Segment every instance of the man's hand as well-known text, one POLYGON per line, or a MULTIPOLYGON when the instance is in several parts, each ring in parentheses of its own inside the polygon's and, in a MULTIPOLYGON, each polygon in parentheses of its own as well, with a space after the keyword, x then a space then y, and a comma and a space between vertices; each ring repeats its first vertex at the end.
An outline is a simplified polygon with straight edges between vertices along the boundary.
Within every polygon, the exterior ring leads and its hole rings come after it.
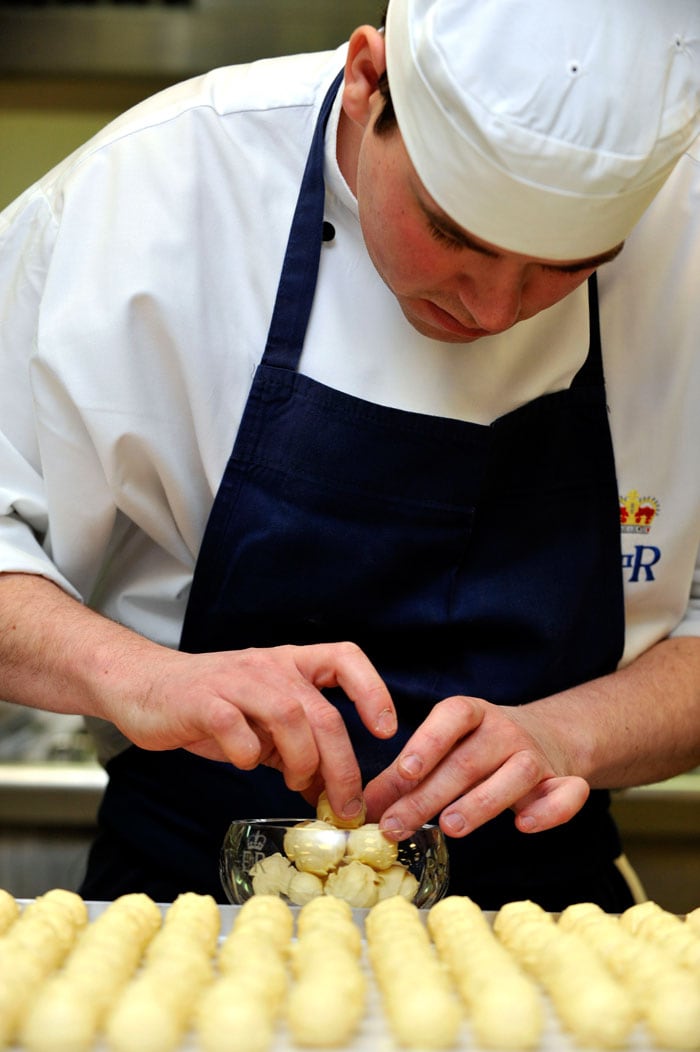
POLYGON ((312 802, 324 785, 335 810, 346 818, 359 811, 363 799, 359 766, 340 712, 320 693, 322 688, 339 686, 355 704, 365 727, 381 739, 389 737, 396 731, 396 716, 389 692, 371 663, 354 643, 339 643, 192 654, 161 650, 150 669, 143 668, 152 683, 137 704, 113 703, 106 715, 131 741, 145 749, 161 750, 180 747, 210 759, 228 761, 244 771, 263 764, 280 770, 289 789, 306 793, 312 802))
POLYGON ((550 741, 546 747, 526 725, 526 706, 518 708, 493 705, 477 698, 451 697, 437 704, 399 754, 396 760, 366 787, 365 798, 370 820, 380 820, 382 830, 393 839, 404 839, 436 814, 440 814, 440 828, 449 836, 462 837, 508 808, 516 812, 516 824, 523 833, 549 829, 570 819, 583 806, 590 789, 585 779, 566 773, 566 756, 550 741))
POLYGON ((288 786, 314 802, 324 784, 335 813, 350 818, 361 811, 362 787, 359 766, 340 713, 321 693, 323 688, 341 687, 354 704, 366 728, 380 738, 390 738, 396 731, 396 713, 387 688, 368 658, 356 645, 344 642, 198 654, 189 654, 159 645, 83 606, 46 579, 24 574, 0 574, 0 697, 36 708, 102 718, 115 724, 129 740, 147 750, 183 749, 248 770, 262 763, 280 769, 288 786))

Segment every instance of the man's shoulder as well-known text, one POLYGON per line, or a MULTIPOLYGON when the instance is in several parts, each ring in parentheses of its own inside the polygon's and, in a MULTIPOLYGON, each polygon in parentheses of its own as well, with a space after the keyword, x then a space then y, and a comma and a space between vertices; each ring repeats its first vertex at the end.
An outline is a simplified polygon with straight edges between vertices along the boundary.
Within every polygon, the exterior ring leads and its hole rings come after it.
POLYGON ((341 49, 335 52, 326 52, 262 59, 250 63, 218 68, 167 88, 146 99, 113 121, 91 141, 98 148, 123 136, 159 127, 200 110, 222 119, 280 113, 284 115, 290 111, 316 108, 332 76, 342 67, 343 55, 341 49))
POLYGON ((313 121, 329 84, 343 65, 345 48, 334 51, 261 59, 250 63, 218 68, 168 87, 144 100, 113 120, 41 179, 31 190, 38 189, 50 199, 61 196, 68 185, 85 176, 93 177, 94 161, 102 162, 109 158, 128 156, 147 168, 150 158, 154 164, 161 164, 164 156, 182 154, 194 162, 193 150, 207 149, 206 145, 221 136, 233 137, 242 151, 256 143, 265 148, 259 134, 266 128, 272 145, 283 140, 300 141, 305 127, 313 121), (205 129, 207 133, 200 135, 195 129, 205 129))

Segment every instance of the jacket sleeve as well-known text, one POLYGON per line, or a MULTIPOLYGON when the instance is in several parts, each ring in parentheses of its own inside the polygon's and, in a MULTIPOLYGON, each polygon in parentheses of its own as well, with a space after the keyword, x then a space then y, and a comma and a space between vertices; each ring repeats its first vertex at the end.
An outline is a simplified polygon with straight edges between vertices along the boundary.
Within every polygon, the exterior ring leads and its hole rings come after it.
POLYGON ((90 459, 89 442, 80 450, 74 438, 85 429, 66 391, 65 378, 43 369, 38 351, 40 327, 50 332, 54 320, 45 316, 46 281, 51 269, 58 224, 48 199, 38 185, 29 189, 0 216, 0 572, 21 572, 45 576, 79 600, 84 598, 92 588, 99 559, 95 543, 104 544, 105 524, 104 484, 90 459), (79 555, 81 545, 66 543, 64 522, 72 507, 76 526, 87 505, 80 506, 80 493, 90 486, 101 525, 94 518, 79 555), (49 481, 45 469, 46 460, 60 461, 60 469, 49 481), (55 529, 50 511, 52 497, 58 496, 59 513, 55 529))

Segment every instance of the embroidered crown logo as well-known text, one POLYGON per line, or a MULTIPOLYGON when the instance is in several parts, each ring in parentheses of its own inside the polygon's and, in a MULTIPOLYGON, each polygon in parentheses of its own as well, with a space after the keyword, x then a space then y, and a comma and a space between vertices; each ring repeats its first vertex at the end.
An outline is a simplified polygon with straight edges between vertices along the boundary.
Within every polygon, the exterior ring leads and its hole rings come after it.
POLYGON ((632 490, 624 497, 619 498, 621 532, 649 534, 652 522, 660 510, 659 501, 654 497, 646 496, 641 498, 637 490, 632 490))

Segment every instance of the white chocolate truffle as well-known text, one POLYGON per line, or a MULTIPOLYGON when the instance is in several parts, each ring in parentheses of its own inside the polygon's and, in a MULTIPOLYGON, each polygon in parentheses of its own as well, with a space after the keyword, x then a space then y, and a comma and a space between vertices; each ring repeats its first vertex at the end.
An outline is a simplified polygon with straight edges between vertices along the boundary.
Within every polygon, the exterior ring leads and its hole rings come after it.
POLYGON ((308 929, 318 924, 325 925, 326 921, 330 919, 351 924, 353 920, 352 908, 345 901, 331 897, 315 899, 304 906, 299 913, 297 921, 297 931, 300 936, 308 929))
MULTIPOLYGON (((493 924, 494 931, 501 937, 518 926, 526 920, 534 920, 554 924, 553 918, 537 904, 530 900, 513 900, 503 905, 496 914, 493 924)), ((506 937, 503 942, 507 942, 506 937)))
POLYGON ((294 873, 293 865, 280 853, 275 853, 256 862, 250 870, 255 895, 276 896, 287 894, 289 883, 294 873))
POLYGON ((356 860, 366 864, 377 870, 386 870, 396 862, 398 855, 398 844, 384 836, 377 823, 370 823, 351 830, 348 834, 345 855, 348 860, 356 860))
POLYGON ((681 922, 680 928, 665 934, 661 943, 663 950, 667 953, 681 966, 688 968, 693 971, 700 977, 700 935, 694 933, 681 922))
POLYGON ((162 913, 157 904, 145 893, 134 892, 121 895, 111 903, 104 914, 99 917, 96 923, 100 924, 104 921, 117 921, 121 927, 127 920, 133 923, 137 930, 145 936, 151 936, 159 929, 162 923, 162 913))
POLYGON ((214 951, 220 931, 221 917, 217 903, 212 895, 188 892, 180 894, 168 908, 165 916, 163 928, 169 932, 176 929, 197 941, 210 953, 214 951))
POLYGON ((241 907, 235 922, 235 927, 249 922, 254 923, 262 919, 270 919, 290 937, 292 933, 294 920, 293 915, 288 905, 281 900, 276 894, 270 895, 258 895, 246 901, 241 907))
POLYGON ((211 986, 204 994, 197 1011, 196 1026, 199 1047, 205 1052, 265 1052, 271 1046, 274 1034, 274 1019, 264 1006, 251 995, 250 990, 226 979, 211 986))
POLYGON ((316 812, 317 818, 330 824, 340 829, 351 829, 356 828, 364 824, 366 819, 366 807, 363 800, 361 810, 357 815, 351 818, 343 818, 337 814, 331 807, 326 791, 323 790, 318 799, 316 812))
POLYGON ((325 923, 313 925, 305 928, 294 947, 296 951, 302 947, 307 948, 319 948, 314 952, 322 953, 324 945, 330 943, 350 953, 357 958, 361 956, 362 946, 362 937, 359 927, 353 923, 338 921, 334 918, 329 918, 325 923))
POLYGON ((20 908, 15 898, 8 892, 0 888, 0 935, 8 930, 20 915, 20 908))
POLYGON ((269 918, 268 922, 264 925, 253 922, 246 922, 236 925, 224 940, 219 952, 219 960, 222 955, 230 959, 254 952, 259 947, 272 951, 283 959, 289 951, 291 932, 284 926, 273 922, 273 918, 269 918))
POLYGON ((493 976, 494 980, 483 987, 471 1006, 471 1021, 477 1041, 482 1047, 505 1049, 533 1049, 539 1046, 544 1028, 544 1011, 539 990, 523 976, 517 976, 509 972, 499 983, 497 973, 493 976))
POLYGON ((535 920, 524 920, 518 925, 513 927, 508 932, 500 931, 499 936, 504 946, 511 951, 524 968, 533 970, 535 966, 548 952, 549 946, 559 937, 555 924, 542 923, 535 920))
POLYGON ((287 1023, 295 1044, 305 1047, 327 1048, 344 1046, 351 1040, 362 1019, 365 1004, 363 995, 348 996, 346 989, 333 981, 336 977, 330 976, 320 982, 301 982, 292 988, 289 995, 286 1010, 287 1023))
POLYGON ((60 888, 54 888, 45 893, 41 898, 45 903, 58 905, 62 907, 70 914, 76 930, 84 928, 87 924, 89 918, 87 905, 78 893, 60 888))
MULTIPOLYGON (((235 920, 231 930, 224 941, 224 946, 229 941, 239 942, 244 937, 248 938, 253 937, 273 947, 282 955, 286 954, 289 941, 293 933, 294 917, 289 905, 275 894, 260 895, 256 894, 243 905, 235 920)), ((294 869, 290 868, 290 876, 294 869)))
POLYGON ((644 1014, 646 1023, 655 1041, 663 1047, 686 1050, 695 1050, 700 1048, 700 986, 695 975, 682 969, 678 969, 659 977, 654 987, 652 996, 648 998, 644 1014))
POLYGON ((630 907, 621 914, 619 919, 622 926, 633 934, 636 934, 640 924, 644 920, 655 915, 662 913, 661 907, 655 902, 648 900, 634 905, 630 907))
POLYGON ((272 1018, 276 1016, 288 989, 289 978, 285 962, 276 954, 268 955, 260 949, 246 961, 240 959, 221 968, 221 977, 239 985, 239 989, 255 1000, 272 1018))
POLYGON ((605 914, 601 907, 596 904, 588 902, 581 902, 568 905, 561 913, 557 922, 559 927, 563 930, 575 930, 589 922, 599 922, 605 914))
POLYGON ((447 987, 429 982, 422 985, 413 986, 408 989, 404 988, 396 1008, 390 1011, 390 1024, 397 1041, 404 1046, 415 1048, 438 1049, 451 1048, 455 1044, 462 1020, 462 1013, 456 998, 447 987))
POLYGON ((378 895, 379 901, 394 896, 399 896, 411 902, 415 899, 419 886, 417 878, 401 864, 397 863, 378 873, 379 882, 378 895))
POLYGON ((378 900, 378 881, 375 871, 369 866, 357 861, 352 861, 341 867, 334 873, 329 874, 325 886, 325 894, 343 899, 355 908, 368 908, 374 906, 378 900))
POLYGON ((113 1052, 133 1052, 137 1049, 141 1052, 173 1052, 178 1047, 184 1029, 180 1019, 169 1009, 169 1005, 161 1000, 151 991, 140 988, 130 992, 120 1000, 108 1019, 105 1031, 109 1049, 113 1052))
POLYGON ((324 894, 324 884, 320 877, 308 872, 295 871, 293 874, 287 890, 287 895, 291 903, 302 907, 312 899, 324 894))
POLYGON ((50 981, 42 986, 32 1003, 22 1026, 21 1040, 28 1052, 85 1052, 92 1048, 97 1029, 97 1012, 93 1001, 85 998, 83 991, 69 981, 54 977, 54 982, 50 981))
POLYGON ((700 905, 686 914, 685 923, 696 933, 700 936, 700 905))
POLYGON ((346 844, 346 834, 324 821, 310 820, 291 827, 284 835, 284 850, 287 856, 294 864, 298 870, 324 876, 336 867, 344 857, 346 844))

